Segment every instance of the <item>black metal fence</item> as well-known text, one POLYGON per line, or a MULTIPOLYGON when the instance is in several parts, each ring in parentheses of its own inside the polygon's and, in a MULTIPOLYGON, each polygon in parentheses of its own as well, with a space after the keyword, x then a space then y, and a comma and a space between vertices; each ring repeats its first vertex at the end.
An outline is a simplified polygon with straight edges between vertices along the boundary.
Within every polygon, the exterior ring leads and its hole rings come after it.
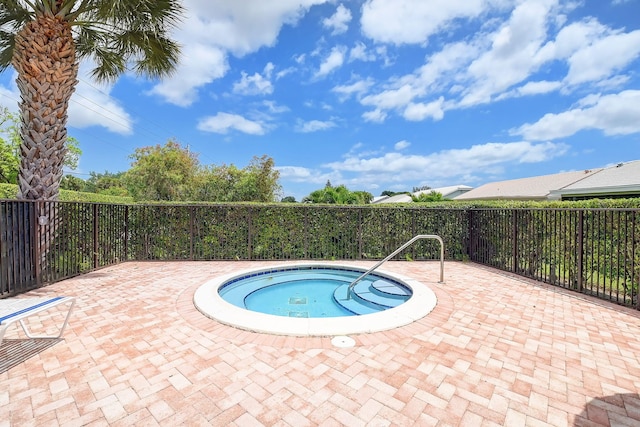
POLYGON ((640 209, 527 209, 505 210, 469 210, 470 234, 469 256, 471 260, 543 282, 595 296, 639 309, 638 289, 640 282, 640 209))
MULTIPOLYGON (((438 234, 444 239, 447 260, 469 260, 559 286, 590 294, 640 309, 637 295, 640 278, 640 210, 556 209, 432 209, 421 207, 408 207, 285 205, 117 205, 58 202, 0 201, 0 297, 15 295, 43 285, 128 260, 203 260, 382 259, 417 234, 438 234)), ((395 258, 410 260, 439 259, 439 247, 436 241, 418 241, 395 258)))

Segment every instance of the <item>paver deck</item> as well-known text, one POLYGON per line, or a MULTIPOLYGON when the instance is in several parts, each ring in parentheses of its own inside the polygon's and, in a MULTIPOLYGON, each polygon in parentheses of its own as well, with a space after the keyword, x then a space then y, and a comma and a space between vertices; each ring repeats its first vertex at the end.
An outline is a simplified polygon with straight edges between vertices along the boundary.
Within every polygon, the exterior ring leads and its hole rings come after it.
MULTIPOLYGON (((68 295, 76 297, 76 305, 63 340, 0 375, 0 426, 162 425, 269 426, 341 425, 460 426, 640 426, 640 313, 473 264, 448 262, 445 266, 445 283, 438 284, 439 262, 387 262, 383 269, 421 280, 437 294, 438 304, 431 314, 408 326, 385 332, 351 336, 357 343, 353 348, 334 348, 329 337, 286 337, 242 331, 206 318, 193 307, 192 296, 198 286, 217 275, 275 264, 267 262, 133 262, 107 268, 30 292, 24 296, 68 295)), ((9 329, 4 340, 23 339, 18 327, 9 329)), ((367 268, 374 263, 362 261, 348 263, 367 268)))

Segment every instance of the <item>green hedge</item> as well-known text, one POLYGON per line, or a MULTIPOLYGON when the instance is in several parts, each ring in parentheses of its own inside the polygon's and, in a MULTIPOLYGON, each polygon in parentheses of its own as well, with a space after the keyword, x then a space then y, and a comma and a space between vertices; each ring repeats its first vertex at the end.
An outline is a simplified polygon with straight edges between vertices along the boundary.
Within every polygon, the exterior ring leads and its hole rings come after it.
MULTIPOLYGON (((134 204, 133 198, 129 197, 125 197, 106 195, 94 193, 79 192, 66 190, 60 190, 60 201, 66 201, 94 203, 128 204, 134 204)), ((10 199, 8 200, 16 199, 18 190, 17 185, 0 183, 0 199, 10 199)))
MULTIPOLYGON (((480 209, 484 208, 497 209, 512 209, 521 208, 525 209, 546 208, 560 209, 567 208, 571 209, 584 208, 640 208, 640 198, 630 198, 628 199, 593 199, 578 201, 544 201, 498 200, 454 201, 447 201, 427 203, 409 203, 360 205, 375 208, 382 208, 387 209, 391 207, 405 208, 434 209, 440 210, 445 209, 480 209)), ((67 201, 124 204, 134 204, 133 198, 71 191, 67 190, 60 190, 60 201, 67 201)), ((0 183, 0 199, 16 199, 17 185, 0 183)), ((168 206, 187 205, 194 205, 193 202, 159 202, 155 203, 142 203, 146 205, 164 205, 168 206)), ((241 205, 264 206, 264 204, 246 202, 248 203, 233 203, 233 205, 241 205)), ((300 206, 300 203, 281 203, 276 206, 287 206, 291 207, 300 206)), ((337 205, 330 205, 314 204, 313 206, 335 207, 337 205)), ((210 203, 196 203, 195 204, 204 206, 211 205, 210 203)))
POLYGON ((0 199, 15 199, 17 195, 17 186, 12 184, 10 184, 0 183, 0 199))
POLYGON ((378 206, 388 208, 393 206, 414 207, 418 206, 433 209, 481 209, 485 208, 492 209, 515 209, 519 208, 528 209, 544 208, 549 209, 567 209, 590 208, 640 208, 640 198, 632 198, 624 199, 620 198, 618 199, 593 199, 577 201, 538 201, 516 200, 480 200, 458 201, 450 201, 426 203, 377 204, 372 206, 378 206))

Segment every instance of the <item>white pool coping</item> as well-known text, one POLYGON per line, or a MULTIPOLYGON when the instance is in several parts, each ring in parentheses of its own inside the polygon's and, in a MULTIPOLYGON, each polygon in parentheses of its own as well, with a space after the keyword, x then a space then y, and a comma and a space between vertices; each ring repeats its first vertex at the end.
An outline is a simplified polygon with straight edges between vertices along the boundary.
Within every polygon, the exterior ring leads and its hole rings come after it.
POLYGON ((412 290, 413 294, 408 300, 399 306, 376 313, 356 316, 317 318, 296 318, 259 313, 238 307, 224 300, 217 292, 221 285, 233 279, 254 273, 286 268, 322 267, 335 268, 345 268, 363 272, 367 270, 353 265, 328 263, 289 263, 256 269, 252 269, 216 277, 200 286, 194 294, 194 304, 198 310, 206 316, 224 324, 253 332, 297 336, 330 336, 369 333, 388 330, 409 324, 426 316, 435 308, 437 301, 435 293, 425 284, 417 280, 381 269, 375 269, 375 275, 386 276, 402 283, 412 290))

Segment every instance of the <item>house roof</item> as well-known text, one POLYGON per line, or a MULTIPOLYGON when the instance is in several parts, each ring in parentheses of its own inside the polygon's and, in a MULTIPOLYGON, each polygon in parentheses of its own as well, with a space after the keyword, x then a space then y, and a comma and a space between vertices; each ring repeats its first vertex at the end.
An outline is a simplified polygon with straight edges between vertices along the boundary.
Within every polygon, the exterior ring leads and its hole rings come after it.
POLYGON ((593 175, 601 169, 589 170, 569 172, 511 180, 489 183, 473 189, 455 198, 455 200, 476 200, 499 199, 543 200, 548 199, 553 191, 567 186, 580 181, 588 177, 593 175))
POLYGON ((448 196, 456 192, 462 191, 465 192, 472 190, 473 187, 468 186, 464 185, 452 185, 454 186, 449 186, 423 190, 413 193, 414 196, 418 196, 421 194, 429 194, 432 192, 436 192, 442 194, 443 198, 448 198, 448 196))
MULTIPOLYGON (((422 190, 412 193, 414 196, 418 196, 421 194, 429 194, 432 192, 436 192, 442 194, 443 198, 448 198, 452 194, 462 191, 466 192, 472 189, 472 187, 464 185, 455 185, 451 186, 422 190)), ((376 199, 371 203, 407 203, 412 202, 411 195, 407 194, 398 194, 398 195, 377 199, 376 199)))
POLYGON ((608 195, 630 193, 640 193, 640 160, 635 160, 599 170, 595 173, 583 179, 553 191, 554 195, 558 194, 562 196, 577 195, 608 195))
POLYGON ((400 194, 392 196, 391 196, 379 201, 373 203, 404 203, 411 202, 412 200, 410 195, 406 194, 400 194))

